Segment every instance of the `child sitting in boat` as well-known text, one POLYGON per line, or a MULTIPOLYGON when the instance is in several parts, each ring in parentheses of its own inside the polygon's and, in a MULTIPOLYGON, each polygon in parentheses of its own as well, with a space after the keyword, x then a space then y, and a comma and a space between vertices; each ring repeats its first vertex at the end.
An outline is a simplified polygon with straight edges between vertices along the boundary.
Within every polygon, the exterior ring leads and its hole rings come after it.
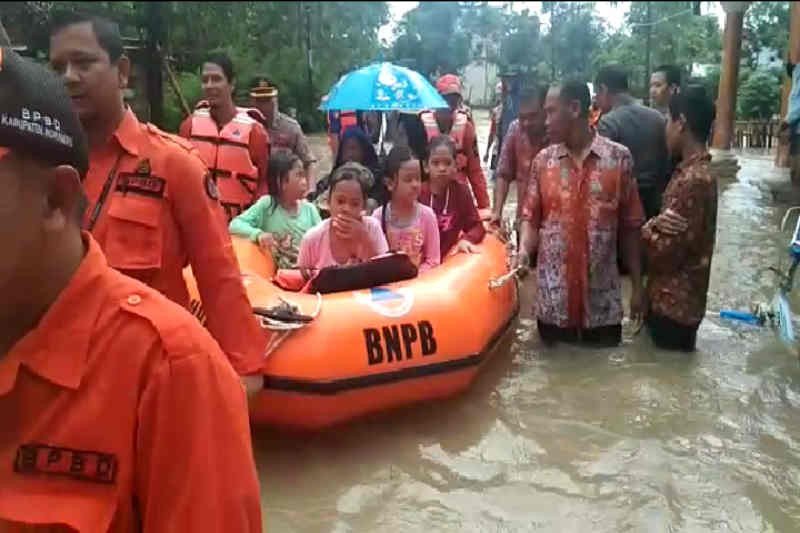
POLYGON ((395 146, 389 154, 386 163, 386 185, 390 193, 391 198, 387 203, 375 210, 373 217, 380 222, 390 249, 407 254, 416 267, 423 272, 440 264, 440 242, 436 215, 430 207, 421 204, 418 200, 420 192, 422 173, 421 163, 406 146, 395 146))
POLYGON ((339 146, 331 173, 328 177, 321 179, 317 184, 313 197, 319 207, 324 210, 328 209, 330 186, 330 180, 334 172, 345 163, 352 162, 359 163, 368 168, 375 180, 368 186, 368 212, 374 210, 377 206, 382 205, 389 199, 384 183, 379 179, 381 175, 380 171, 381 165, 377 154, 367 134, 359 127, 352 127, 344 133, 339 146))
POLYGON ((477 253, 474 245, 481 242, 485 235, 485 229, 468 188, 457 180, 456 154, 457 150, 453 141, 448 135, 440 135, 433 138, 429 145, 428 157, 424 167, 430 179, 421 187, 420 202, 431 207, 436 215, 439 229, 441 257, 461 252, 468 253, 477 253))
POLYGON ((230 222, 229 229, 231 234, 247 238, 272 254, 278 268, 293 268, 297 261, 299 245, 306 232, 322 221, 316 206, 304 199, 308 188, 308 182, 301 159, 293 154, 282 151, 274 154, 269 160, 269 194, 263 197, 247 210, 230 222))
POLYGON ((307 233, 301 242, 297 265, 299 269, 318 270, 331 266, 338 266, 363 262, 388 251, 388 246, 378 220, 364 215, 369 187, 374 182, 370 171, 359 163, 346 163, 334 171, 330 179, 330 198, 329 202, 330 218, 323 221, 307 233))

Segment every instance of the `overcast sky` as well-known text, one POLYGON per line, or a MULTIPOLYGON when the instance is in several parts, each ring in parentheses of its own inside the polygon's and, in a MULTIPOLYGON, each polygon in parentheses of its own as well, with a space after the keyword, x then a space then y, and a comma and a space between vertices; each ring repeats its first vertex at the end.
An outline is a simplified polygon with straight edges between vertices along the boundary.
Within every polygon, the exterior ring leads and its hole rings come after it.
MULTIPOLYGON (((620 2, 613 6, 610 2, 596 2, 596 11, 611 29, 617 29, 624 24, 624 17, 629 9, 631 2, 620 2)), ((379 39, 392 41, 395 26, 405 13, 417 6, 419 2, 411 1, 388 2, 391 21, 379 30, 379 39)), ((541 15, 541 2, 513 2, 514 11, 521 11, 528 9, 541 15)), ((720 22, 720 28, 724 23, 724 13, 718 2, 712 2, 711 12, 717 15, 720 22)), ((704 15, 709 8, 709 3, 703 2, 704 15)), ((502 6, 505 2, 489 2, 490 5, 502 6)), ((542 21, 546 23, 546 17, 543 17, 542 21)))

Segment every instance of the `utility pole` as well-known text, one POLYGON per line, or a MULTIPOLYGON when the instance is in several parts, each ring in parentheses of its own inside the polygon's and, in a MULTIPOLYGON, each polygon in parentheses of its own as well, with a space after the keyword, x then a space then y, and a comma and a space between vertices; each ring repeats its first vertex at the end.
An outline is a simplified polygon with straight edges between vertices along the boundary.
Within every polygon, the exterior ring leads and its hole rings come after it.
POLYGON ((644 100, 645 104, 649 104, 649 91, 648 91, 651 67, 651 47, 652 25, 652 2, 647 0, 646 7, 646 33, 644 73, 644 100))

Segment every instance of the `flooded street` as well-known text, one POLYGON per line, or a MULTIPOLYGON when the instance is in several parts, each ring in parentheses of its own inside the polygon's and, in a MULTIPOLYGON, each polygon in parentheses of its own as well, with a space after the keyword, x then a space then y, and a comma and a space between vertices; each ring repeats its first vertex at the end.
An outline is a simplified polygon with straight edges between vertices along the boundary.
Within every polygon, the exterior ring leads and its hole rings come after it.
MULTIPOLYGON (((285 436, 268 429, 255 429, 254 446, 261 477, 265 525, 271 532, 544 531, 575 532, 800 532, 800 363, 783 348, 772 332, 722 321, 710 313, 699 331, 697 352, 688 356, 658 351, 644 332, 615 349, 589 350, 562 345, 548 350, 540 342, 531 315, 532 283, 523 286, 523 311, 470 392, 450 401, 418 406, 312 436, 285 436)), ((767 183, 789 179, 773 168, 772 157, 749 154, 740 158, 739 179, 720 183, 718 229, 708 308, 748 309, 753 302, 770 300, 776 280, 765 268, 777 264, 790 237, 776 230, 789 201, 778 201, 767 183)), ((488 130, 485 111, 478 114, 482 151, 488 130)), ((329 155, 322 137, 313 138, 316 153, 329 155)), ((800 299, 794 297, 794 310, 800 310, 800 299)))

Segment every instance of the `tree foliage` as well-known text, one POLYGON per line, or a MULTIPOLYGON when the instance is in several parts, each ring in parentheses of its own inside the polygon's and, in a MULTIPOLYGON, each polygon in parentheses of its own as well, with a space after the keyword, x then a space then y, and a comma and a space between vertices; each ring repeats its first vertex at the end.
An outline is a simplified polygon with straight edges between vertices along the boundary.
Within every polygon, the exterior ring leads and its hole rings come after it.
POLYGON ((592 56, 599 51, 602 40, 603 30, 594 10, 595 2, 543 2, 543 10, 550 18, 548 31, 543 40, 543 47, 546 55, 544 59, 549 71, 549 79, 553 80, 571 77, 590 80, 593 74, 592 56))
POLYGON ((646 96, 649 73, 646 54, 648 33, 650 40, 650 70, 661 64, 673 64, 682 69, 687 78, 693 63, 704 64, 719 64, 721 60, 721 32, 715 15, 695 15, 694 2, 685 1, 680 2, 632 2, 626 18, 626 25, 616 32, 608 35, 603 42, 600 52, 595 55, 595 67, 610 63, 620 64, 627 67, 632 91, 639 96, 646 96))
POLYGON ((737 99, 737 118, 744 120, 767 120, 779 112, 781 83, 780 71, 759 70, 749 71, 749 69, 740 74, 740 84, 737 99))
MULTIPOLYGON (((173 60, 173 66, 191 105, 199 94, 198 74, 203 60, 210 52, 224 50, 232 57, 237 75, 237 94, 244 97, 252 77, 263 74, 278 84, 282 108, 294 107, 305 127, 313 129, 321 126, 323 118, 316 108, 320 99, 341 74, 380 58, 377 30, 388 20, 388 8, 386 2, 159 2, 166 29, 166 41, 160 45, 173 60), (309 84, 306 48, 308 40, 311 45, 312 78, 309 84)), ((34 54, 43 55, 48 47, 50 22, 58 11, 78 11, 107 16, 119 23, 124 36, 142 39, 148 38, 148 2, 5 2, 0 7, 0 15, 13 41, 26 44, 34 54)), ((166 126, 171 129, 177 128, 176 117, 181 117, 176 101, 167 88, 166 126)))
MULTIPOLYGON (((499 4, 482 1, 420 2, 399 21, 393 43, 384 51, 377 38, 378 29, 389 20, 387 2, 115 2, 74 2, 20 1, 0 4, 0 16, 13 42, 28 45, 31 54, 44 58, 48 44, 48 28, 54 14, 65 9, 106 15, 117 21, 126 37, 148 43, 163 28, 157 37, 176 74, 181 91, 191 105, 200 97, 199 73, 203 59, 212 51, 225 50, 232 56, 238 75, 237 94, 244 99, 251 79, 257 74, 271 78, 280 88, 281 108, 295 108, 306 130, 322 126, 322 114, 315 110, 320 98, 343 73, 384 57, 411 67, 431 77, 444 72, 459 72, 472 60, 495 62, 501 69, 516 68, 541 81, 577 77, 591 81, 600 66, 614 62, 627 67, 633 94, 646 96, 648 74, 646 53, 648 37, 650 42, 650 67, 665 63, 678 65, 687 76, 693 64, 719 65, 721 61, 721 30, 715 15, 697 15, 696 2, 631 2, 623 24, 619 29, 608 29, 597 15, 596 2, 542 2, 540 12, 512 10, 512 3, 499 4), (311 76, 309 81, 307 45, 310 40, 311 76), (153 13, 162 15, 154 25, 153 13)), ((752 2, 745 15, 739 109, 742 117, 770 116, 778 104, 778 84, 769 73, 753 73, 758 52, 769 49, 784 57, 788 36, 789 2, 752 2)), ((164 83, 166 127, 175 128, 183 115, 168 83, 164 83)), ((715 95, 719 74, 713 67, 704 81, 715 95)))
POLYGON ((407 13, 397 28, 396 38, 392 51, 392 57, 399 62, 427 75, 432 76, 449 72, 456 72, 469 63, 471 45, 470 38, 460 25, 462 7, 456 2, 421 2, 418 6, 407 13))
POLYGON ((784 59, 789 36, 789 2, 783 1, 758 1, 751 4, 745 13, 743 24, 742 58, 750 66, 754 66, 759 54, 763 50, 773 50, 778 53, 779 57, 784 59))

